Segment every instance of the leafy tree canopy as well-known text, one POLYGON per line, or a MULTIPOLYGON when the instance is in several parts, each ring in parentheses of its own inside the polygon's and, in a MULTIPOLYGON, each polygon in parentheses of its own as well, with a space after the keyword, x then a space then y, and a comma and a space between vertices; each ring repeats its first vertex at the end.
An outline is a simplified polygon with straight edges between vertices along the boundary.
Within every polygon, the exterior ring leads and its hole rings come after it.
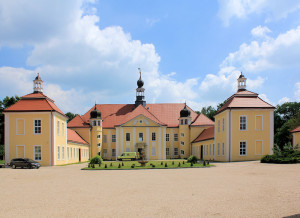
POLYGON ((76 117, 76 114, 74 114, 71 112, 67 112, 65 115, 69 118, 67 122, 71 121, 72 119, 76 117))

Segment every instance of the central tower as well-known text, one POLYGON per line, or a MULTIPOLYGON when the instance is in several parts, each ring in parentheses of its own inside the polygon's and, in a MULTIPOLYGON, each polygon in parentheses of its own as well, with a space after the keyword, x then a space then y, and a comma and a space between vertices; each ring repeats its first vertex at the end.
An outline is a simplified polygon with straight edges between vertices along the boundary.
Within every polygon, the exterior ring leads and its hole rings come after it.
POLYGON ((141 78, 141 70, 142 69, 138 68, 140 75, 140 77, 138 81, 137 82, 138 89, 137 87, 136 92, 136 98, 135 105, 136 107, 140 105, 142 105, 144 108, 146 105, 146 101, 143 99, 145 98, 144 93, 145 89, 143 87, 144 83, 142 79, 141 78))

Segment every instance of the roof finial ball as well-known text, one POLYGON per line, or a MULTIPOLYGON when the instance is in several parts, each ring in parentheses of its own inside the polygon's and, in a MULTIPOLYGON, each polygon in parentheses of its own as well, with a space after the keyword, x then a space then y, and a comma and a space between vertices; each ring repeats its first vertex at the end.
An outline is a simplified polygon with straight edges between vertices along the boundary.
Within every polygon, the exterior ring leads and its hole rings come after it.
POLYGON ((241 71, 241 73, 238 79, 237 78, 238 84, 238 91, 245 91, 246 89, 246 80, 247 80, 242 73, 241 71))
POLYGON ((35 79, 34 81, 33 79, 33 86, 34 84, 33 90, 34 88, 34 93, 42 93, 43 91, 43 82, 40 76, 39 77, 39 72, 35 79))

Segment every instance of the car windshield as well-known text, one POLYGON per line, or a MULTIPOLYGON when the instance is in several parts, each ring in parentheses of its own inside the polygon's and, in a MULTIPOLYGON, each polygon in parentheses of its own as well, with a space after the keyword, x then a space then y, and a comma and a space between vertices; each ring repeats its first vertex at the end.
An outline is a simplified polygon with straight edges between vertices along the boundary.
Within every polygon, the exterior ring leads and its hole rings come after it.
POLYGON ((30 163, 38 163, 36 161, 26 158, 24 160, 30 163))

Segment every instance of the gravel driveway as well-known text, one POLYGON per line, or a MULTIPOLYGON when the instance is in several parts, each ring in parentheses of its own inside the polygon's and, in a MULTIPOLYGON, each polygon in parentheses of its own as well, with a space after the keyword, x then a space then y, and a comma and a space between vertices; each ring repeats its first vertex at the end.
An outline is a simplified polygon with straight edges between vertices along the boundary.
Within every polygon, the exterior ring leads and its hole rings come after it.
POLYGON ((85 171, 80 169, 88 164, 51 167, 42 167, 38 170, 32 169, 0 169, 0 194, 1 198, 0 207, 0 217, 213 217, 280 217, 300 214, 300 164, 286 165, 264 164, 256 161, 252 162, 222 163, 215 163, 216 167, 191 169, 133 170, 99 171, 85 171))

